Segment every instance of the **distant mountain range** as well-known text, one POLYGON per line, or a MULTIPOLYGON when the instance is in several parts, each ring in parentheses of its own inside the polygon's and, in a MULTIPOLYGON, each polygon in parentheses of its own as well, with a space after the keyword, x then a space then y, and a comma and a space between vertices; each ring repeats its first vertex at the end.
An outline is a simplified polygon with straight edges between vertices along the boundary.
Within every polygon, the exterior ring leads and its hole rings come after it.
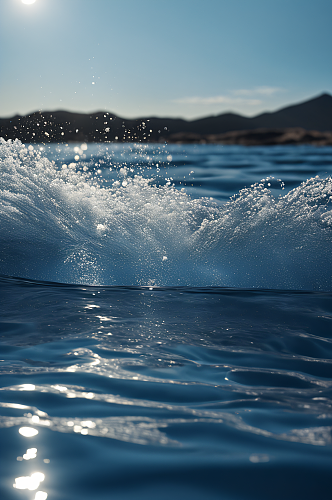
POLYGON ((10 118, 0 119, 0 136, 6 139, 19 139, 23 142, 111 142, 115 141, 122 142, 140 141, 145 142, 210 142, 250 144, 267 144, 309 142, 319 144, 332 144, 332 95, 325 93, 310 100, 281 109, 275 112, 268 112, 250 118, 233 113, 226 113, 194 120, 170 118, 149 117, 136 119, 125 119, 108 112, 100 112, 84 114, 65 111, 37 112, 24 116, 17 115, 10 118))

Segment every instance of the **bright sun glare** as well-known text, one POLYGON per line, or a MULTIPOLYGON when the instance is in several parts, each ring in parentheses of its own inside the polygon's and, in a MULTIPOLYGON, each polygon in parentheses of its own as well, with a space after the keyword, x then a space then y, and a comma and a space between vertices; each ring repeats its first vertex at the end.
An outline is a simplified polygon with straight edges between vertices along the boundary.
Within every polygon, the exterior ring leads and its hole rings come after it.
POLYGON ((23 4, 31 4, 35 3, 36 0, 21 0, 23 4))

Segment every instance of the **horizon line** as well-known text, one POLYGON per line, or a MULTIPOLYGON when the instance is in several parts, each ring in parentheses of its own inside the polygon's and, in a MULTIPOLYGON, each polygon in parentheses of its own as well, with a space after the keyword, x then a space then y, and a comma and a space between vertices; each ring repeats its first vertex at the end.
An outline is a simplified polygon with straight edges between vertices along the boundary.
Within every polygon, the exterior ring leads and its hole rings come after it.
POLYGON ((290 107, 306 103, 324 96, 328 96, 332 98, 332 96, 329 92, 323 91, 323 92, 310 98, 283 106, 273 111, 267 110, 251 116, 248 116, 231 110, 216 114, 205 115, 190 119, 184 118, 179 116, 175 117, 167 116, 147 115, 143 115, 135 117, 129 117, 122 116, 110 111, 105 110, 89 111, 84 112, 82 111, 71 111, 67 109, 43 110, 40 109, 32 111, 26 114, 15 113, 8 116, 1 116, 0 120, 6 120, 18 117, 26 117, 38 113, 56 113, 61 112, 86 115, 92 114, 105 113, 112 115, 117 118, 128 120, 151 119, 184 120, 182 121, 190 122, 212 117, 230 114, 239 116, 244 118, 251 119, 256 118, 267 113, 274 113, 290 107))

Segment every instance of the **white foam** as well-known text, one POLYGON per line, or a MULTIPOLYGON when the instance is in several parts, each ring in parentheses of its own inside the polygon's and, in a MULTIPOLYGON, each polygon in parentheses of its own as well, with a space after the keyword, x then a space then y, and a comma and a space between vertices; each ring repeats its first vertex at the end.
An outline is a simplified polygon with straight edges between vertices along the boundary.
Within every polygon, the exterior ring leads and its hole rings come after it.
POLYGON ((129 178, 126 167, 121 169, 119 178, 109 187, 101 186, 89 172, 68 168, 58 168, 36 149, 30 151, 18 141, 5 141, 0 139, 0 167, 1 171, 0 212, 2 229, 0 239, 0 273, 34 279, 91 284, 225 286, 331 290, 331 263, 330 248, 332 217, 331 213, 332 179, 311 178, 286 195, 275 199, 268 186, 269 182, 262 182, 242 191, 222 207, 207 199, 192 199, 183 191, 176 190, 169 182, 164 186, 157 187, 148 179, 138 175, 129 178))

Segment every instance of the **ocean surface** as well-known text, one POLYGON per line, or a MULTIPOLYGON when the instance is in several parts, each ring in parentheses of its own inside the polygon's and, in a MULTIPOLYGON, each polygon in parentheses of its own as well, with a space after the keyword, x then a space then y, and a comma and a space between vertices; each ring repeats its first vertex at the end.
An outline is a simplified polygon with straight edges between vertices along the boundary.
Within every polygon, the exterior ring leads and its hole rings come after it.
POLYGON ((258 500, 331 499, 332 458, 332 148, 307 146, 251 147, 208 145, 116 144, 25 144, 0 139, 0 498, 6 500, 169 500, 258 500))

